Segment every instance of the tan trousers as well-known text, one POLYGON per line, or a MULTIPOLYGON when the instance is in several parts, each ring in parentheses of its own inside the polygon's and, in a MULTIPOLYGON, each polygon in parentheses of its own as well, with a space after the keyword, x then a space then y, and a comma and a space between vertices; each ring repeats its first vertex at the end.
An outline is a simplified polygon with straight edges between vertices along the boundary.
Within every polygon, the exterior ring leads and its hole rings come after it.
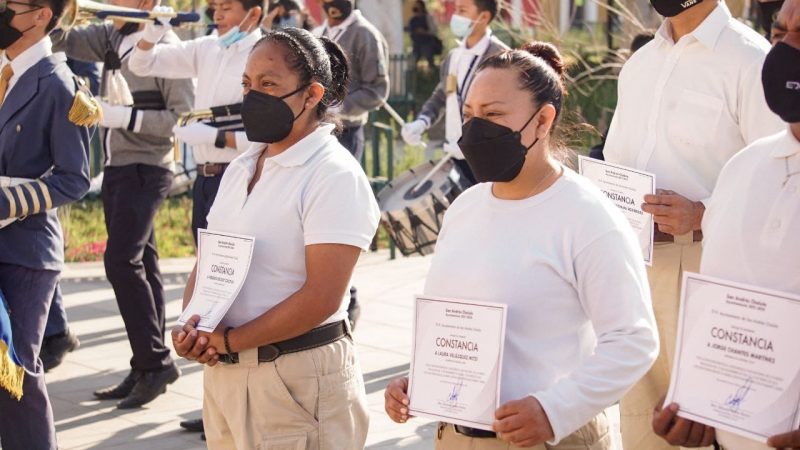
POLYGON ((653 264, 648 270, 648 276, 656 322, 658 327, 660 343, 660 352, 656 361, 648 373, 623 398, 620 405, 621 429, 624 450, 658 450, 675 448, 652 432, 652 412, 657 403, 668 391, 675 347, 682 277, 683 271, 698 272, 701 254, 701 243, 692 242, 691 234, 676 237, 676 243, 655 243, 653 264))
POLYGON ((204 368, 204 397, 203 416, 208 448, 231 450, 321 450, 362 449, 365 444, 369 421, 364 383, 353 343, 348 337, 333 343, 301 352, 284 355, 272 362, 258 363, 256 349, 239 352, 239 364, 218 365, 204 368))
MULTIPOLYGON (((548 444, 541 444, 534 447, 528 447, 524 450, 615 450, 612 437, 612 432, 609 419, 605 411, 599 414, 585 425, 570 435, 561 440, 555 447, 548 444)), ((523 449, 496 438, 472 438, 456 433, 453 425, 440 423, 435 444, 435 450, 523 450, 523 449)))

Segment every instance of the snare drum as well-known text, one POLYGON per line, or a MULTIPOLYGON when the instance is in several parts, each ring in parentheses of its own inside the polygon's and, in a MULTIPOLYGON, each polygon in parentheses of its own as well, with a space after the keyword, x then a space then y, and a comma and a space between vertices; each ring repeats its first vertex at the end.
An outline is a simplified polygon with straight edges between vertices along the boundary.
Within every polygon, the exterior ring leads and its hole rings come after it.
POLYGON ((404 256, 414 253, 425 255, 432 253, 441 227, 444 213, 457 196, 471 185, 458 167, 450 160, 438 166, 434 161, 427 162, 405 172, 387 184, 376 196, 382 214, 381 223, 404 256), (428 180, 415 190, 415 186, 427 176, 428 180))

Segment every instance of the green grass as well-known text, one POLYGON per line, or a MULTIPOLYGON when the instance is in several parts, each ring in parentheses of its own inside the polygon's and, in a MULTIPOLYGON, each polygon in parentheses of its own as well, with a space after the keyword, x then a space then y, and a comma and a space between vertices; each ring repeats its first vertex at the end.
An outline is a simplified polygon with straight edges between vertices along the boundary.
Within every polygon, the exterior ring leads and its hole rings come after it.
MULTIPOLYGON (((65 258, 67 262, 102 261, 107 237, 101 200, 95 198, 82 200, 59 210, 65 234, 65 258)), ((157 213, 155 221, 156 236, 159 254, 162 258, 194 256, 194 245, 191 233, 191 214, 192 202, 190 197, 185 195, 167 199, 157 213)))

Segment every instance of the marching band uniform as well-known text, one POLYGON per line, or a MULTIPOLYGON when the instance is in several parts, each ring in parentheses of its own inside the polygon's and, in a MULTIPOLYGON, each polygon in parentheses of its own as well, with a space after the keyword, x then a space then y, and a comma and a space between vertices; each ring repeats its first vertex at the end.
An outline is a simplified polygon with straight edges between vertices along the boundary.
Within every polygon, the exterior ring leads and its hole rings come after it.
POLYGON ((472 173, 465 161, 457 142, 461 136, 463 117, 463 104, 475 73, 482 62, 491 56, 509 48, 493 35, 488 27, 485 34, 477 44, 470 48, 466 47, 467 38, 463 39, 458 46, 450 51, 442 62, 440 73, 440 80, 431 96, 422 107, 418 119, 424 121, 427 128, 439 121, 444 113, 445 123, 445 141, 444 148, 447 153, 452 155, 455 161, 464 172, 470 175, 470 183, 475 183, 472 173))
MULTIPOLYGON (((100 398, 127 398, 117 406, 124 408, 140 406, 143 400, 160 393, 165 384, 177 378, 179 372, 164 341, 165 328, 164 291, 160 274, 153 222, 156 212, 168 194, 173 177, 172 129, 179 114, 189 110, 193 97, 193 84, 189 79, 172 80, 137 76, 130 71, 127 57, 143 32, 125 34, 108 24, 98 24, 72 29, 64 38, 62 45, 70 57, 86 61, 105 61, 110 50, 121 59, 120 71, 130 89, 134 102, 132 106, 104 106, 104 144, 107 158, 102 188, 102 194, 108 238, 104 259, 107 277, 113 287, 133 353, 130 375, 117 388, 94 392, 100 398)), ((104 94, 109 95, 111 73, 107 59, 101 89, 104 94)), ((173 32, 164 37, 165 42, 178 42, 178 37, 173 32)))
MULTIPOLYGON (((131 71, 140 76, 152 76, 170 79, 179 78, 196 78, 197 83, 194 110, 206 110, 212 107, 242 103, 242 76, 248 56, 255 43, 263 36, 260 30, 256 30, 227 48, 216 34, 170 44, 158 44, 148 51, 135 47, 129 61, 131 71)), ((192 226, 193 236, 197 240, 197 229, 207 227, 206 218, 216 196, 222 175, 231 161, 248 148, 250 144, 243 131, 235 131, 236 148, 226 148, 223 143, 192 145, 194 161, 198 164, 197 175, 193 190, 193 203, 192 226)))
POLYGON ((388 59, 387 43, 381 33, 357 10, 353 10, 343 22, 336 26, 329 26, 327 18, 324 25, 315 30, 315 35, 327 37, 340 45, 347 55, 351 69, 347 96, 340 107, 330 109, 342 119, 344 129, 339 138, 340 143, 360 161, 364 151, 364 128, 370 111, 378 109, 388 97, 389 89, 389 78, 387 73, 388 59))
POLYGON ((0 89, 4 94, 0 111, 0 222, 12 219, 0 232, 0 287, 8 303, 16 352, 24 367, 23 396, 19 402, 4 391, 0 392, 0 440, 4 449, 56 449, 56 440, 52 411, 45 384, 44 373, 38 356, 49 308, 63 263, 63 235, 55 208, 81 198, 89 189, 88 149, 90 136, 86 127, 74 124, 68 118, 76 93, 76 82, 68 68, 64 54, 52 54, 50 39, 46 37, 9 62, 6 56, 2 57, 0 89))
MULTIPOLYGON (((607 161, 655 173, 660 188, 671 190, 693 201, 708 202, 718 174, 728 159, 750 142, 778 131, 782 125, 765 103, 760 81, 761 67, 769 47, 768 42, 754 31, 733 18, 724 2, 720 2, 712 12, 694 31, 674 43, 668 21, 664 21, 653 40, 631 56, 620 73, 618 105, 609 131, 604 153, 607 161)), ((672 448, 651 431, 652 411, 662 394, 667 391, 675 344, 682 272, 699 270, 702 233, 696 231, 677 236, 657 232, 652 267, 647 269, 662 350, 653 368, 621 401, 622 433, 625 448, 640 449, 672 448)))

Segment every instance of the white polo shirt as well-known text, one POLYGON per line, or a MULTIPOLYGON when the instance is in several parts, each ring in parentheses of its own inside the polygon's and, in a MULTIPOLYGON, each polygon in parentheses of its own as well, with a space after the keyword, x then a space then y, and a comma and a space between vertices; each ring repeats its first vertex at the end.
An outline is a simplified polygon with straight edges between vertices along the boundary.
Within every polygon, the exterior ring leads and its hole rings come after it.
POLYGON ((459 196, 446 213, 424 289, 425 294, 458 299, 498 302, 508 304, 508 317, 501 385, 501 403, 533 395, 539 400, 548 416, 555 434, 554 443, 569 435, 616 401, 646 373, 658 354, 658 341, 644 265, 636 238, 627 221, 616 207, 590 182, 566 168, 564 174, 546 191, 524 200, 500 200, 491 193, 492 183, 477 184, 459 196))
MULTIPOLYGON (((703 243, 701 273, 734 281, 800 295, 800 197, 800 141, 788 129, 777 134, 759 140, 732 158, 722 171, 703 220, 703 229, 709 232, 703 243)), ((717 440, 728 450, 753 447, 753 441, 717 429, 717 440)))
MULTIPOLYGON (((266 145, 257 143, 232 162, 222 178, 218 194, 208 217, 208 229, 255 236, 255 245, 251 267, 240 293, 222 322, 226 326, 238 327, 252 320, 283 301, 300 289, 306 281, 305 246, 316 244, 346 244, 367 250, 377 230, 380 213, 368 180, 359 164, 331 133, 335 126, 325 124, 279 155, 265 159, 260 179, 248 196, 247 187, 255 172, 257 161, 266 145)), ((339 310, 323 323, 329 323, 347 319, 348 293, 343 299, 339 310)))
POLYGON ((761 83, 761 68, 770 46, 763 36, 733 18, 724 2, 720 2, 714 11, 691 33, 674 42, 667 20, 659 28, 654 40, 632 55, 623 67, 618 83, 618 102, 603 153, 608 161, 655 173, 660 188, 672 190, 694 201, 708 202, 719 172, 730 157, 753 141, 779 131, 784 125, 767 107, 761 83))

